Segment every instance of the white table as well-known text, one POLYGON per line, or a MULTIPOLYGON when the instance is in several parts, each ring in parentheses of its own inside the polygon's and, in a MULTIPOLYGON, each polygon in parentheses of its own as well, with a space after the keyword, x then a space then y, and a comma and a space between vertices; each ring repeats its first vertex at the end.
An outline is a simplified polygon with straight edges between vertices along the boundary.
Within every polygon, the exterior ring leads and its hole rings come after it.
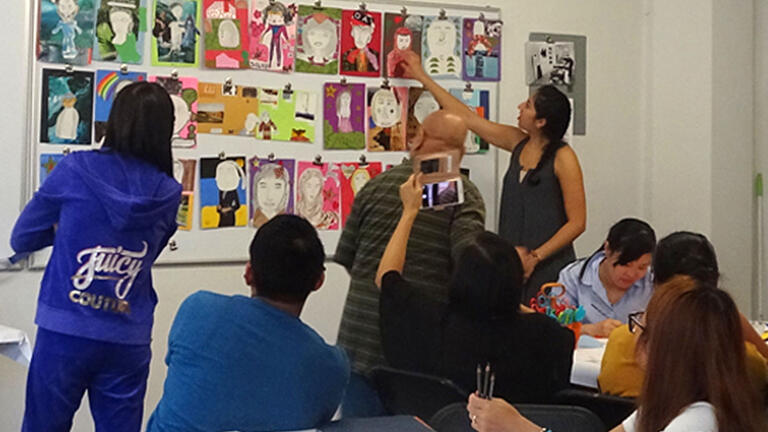
POLYGON ((596 389, 598 388, 598 376, 600 372, 601 364, 607 339, 597 339, 582 335, 574 353, 570 382, 575 385, 596 389))
POLYGON ((32 348, 27 335, 23 331, 9 327, 0 325, 0 354, 26 366, 28 366, 32 355, 32 348))

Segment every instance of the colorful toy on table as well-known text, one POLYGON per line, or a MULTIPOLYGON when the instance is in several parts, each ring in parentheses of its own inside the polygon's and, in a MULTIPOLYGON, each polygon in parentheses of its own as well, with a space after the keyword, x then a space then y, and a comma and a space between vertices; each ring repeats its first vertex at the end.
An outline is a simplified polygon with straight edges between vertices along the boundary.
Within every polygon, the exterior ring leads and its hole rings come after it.
POLYGON ((536 296, 531 299, 530 303, 530 307, 537 312, 547 315, 556 320, 562 325, 570 329, 574 332, 575 340, 578 341, 580 335, 581 323, 585 316, 585 311, 583 306, 576 307, 569 304, 565 296, 565 286, 559 283, 545 283, 541 287, 536 296))

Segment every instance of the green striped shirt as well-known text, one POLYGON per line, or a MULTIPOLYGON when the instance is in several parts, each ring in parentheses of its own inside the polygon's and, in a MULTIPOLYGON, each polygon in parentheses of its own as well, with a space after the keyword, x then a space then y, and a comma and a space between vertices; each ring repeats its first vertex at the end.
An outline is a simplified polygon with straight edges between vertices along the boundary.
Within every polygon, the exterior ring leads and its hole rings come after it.
MULTIPOLYGON (((345 348, 356 372, 367 373, 372 367, 385 364, 380 338, 379 321, 379 291, 375 285, 374 280, 380 259, 402 213, 402 206, 399 195, 399 188, 408 178, 412 172, 411 162, 407 161, 373 178, 357 195, 335 253, 334 260, 347 268, 351 278, 350 287, 343 313, 338 340, 339 344, 345 348)), ((476 186, 463 176, 464 204, 439 210, 422 210, 415 221, 408 241, 406 259, 403 274, 414 289, 418 289, 435 299, 447 302, 449 293, 448 286, 452 270, 452 263, 458 256, 463 247, 471 243, 480 232, 484 231, 485 211, 483 199, 476 186)))

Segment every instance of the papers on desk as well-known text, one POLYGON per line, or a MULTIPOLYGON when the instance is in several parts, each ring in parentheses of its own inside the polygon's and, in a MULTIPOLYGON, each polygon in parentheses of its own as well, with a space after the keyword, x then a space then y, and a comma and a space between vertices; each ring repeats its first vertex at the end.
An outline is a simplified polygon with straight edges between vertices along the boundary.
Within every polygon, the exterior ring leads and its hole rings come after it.
POLYGON ((0 355, 6 356, 19 363, 28 366, 31 359, 32 353, 31 345, 27 336, 23 331, 16 329, 0 325, 0 355))
POLYGON ((603 355, 604 355, 607 339, 596 339, 587 335, 582 335, 579 339, 578 346, 574 352, 571 376, 571 383, 577 385, 590 388, 597 389, 598 385, 597 379, 599 374, 603 355))

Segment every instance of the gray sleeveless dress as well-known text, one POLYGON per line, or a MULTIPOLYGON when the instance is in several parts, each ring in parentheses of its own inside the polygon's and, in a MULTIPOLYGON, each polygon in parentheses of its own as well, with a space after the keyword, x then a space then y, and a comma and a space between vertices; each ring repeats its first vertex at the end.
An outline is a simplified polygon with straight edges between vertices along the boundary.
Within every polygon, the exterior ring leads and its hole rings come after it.
MULTIPOLYGON (((527 138, 517 145, 510 158, 510 164, 504 179, 502 192, 500 212, 499 235, 517 246, 525 246, 532 250, 544 243, 556 233, 567 221, 560 184, 554 172, 554 157, 547 161, 535 175, 539 183, 531 181, 531 169, 520 182, 521 167, 519 157, 528 140, 527 138)), ((557 281, 559 272, 567 264, 575 260, 573 244, 569 244, 538 264, 532 275, 524 285, 522 302, 527 305, 530 298, 536 294, 543 283, 557 281)))

